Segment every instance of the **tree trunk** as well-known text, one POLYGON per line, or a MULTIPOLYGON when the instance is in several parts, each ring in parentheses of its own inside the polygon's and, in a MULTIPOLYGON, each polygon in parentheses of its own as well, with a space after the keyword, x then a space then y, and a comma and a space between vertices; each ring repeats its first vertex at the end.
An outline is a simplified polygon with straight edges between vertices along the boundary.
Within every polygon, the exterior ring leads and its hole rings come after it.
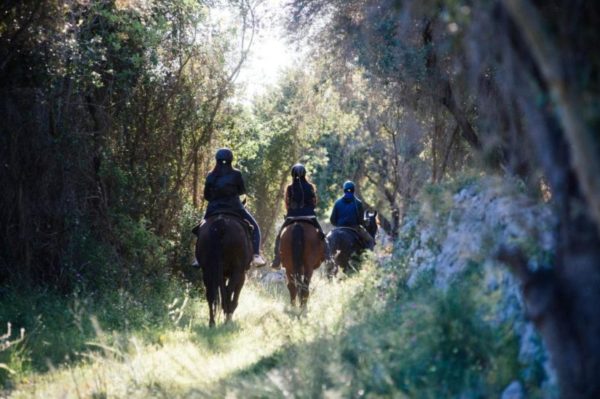
POLYGON ((440 98, 440 101, 448 110, 453 117, 460 128, 461 135, 472 148, 479 151, 482 147, 481 143, 466 115, 457 102, 453 94, 452 88, 449 81, 446 78, 441 81, 443 94, 440 98))
POLYGON ((534 6, 528 0, 504 0, 504 3, 529 46, 533 56, 546 81, 571 151, 573 165, 578 177, 582 192, 586 199, 592 215, 600 231, 600 168, 600 158, 597 151, 598 146, 597 137, 586 124, 581 112, 583 108, 578 95, 573 92, 574 85, 566 80, 564 71, 560 62, 561 58, 559 50, 555 47, 552 39, 545 33, 540 16, 534 6))
MULTIPOLYGON (((523 54, 523 41, 516 37, 515 54, 519 52, 521 63, 512 70, 518 90, 514 90, 516 101, 527 121, 527 133, 536 147, 538 159, 551 186, 553 204, 559 219, 556 234, 558 246, 554 264, 534 271, 528 269, 526 256, 516 249, 502 248, 499 257, 509 264, 522 283, 523 295, 528 314, 541 334, 551 355, 551 361, 557 372, 562 398, 600 398, 600 381, 597 377, 600 369, 600 313, 596 310, 600 299, 600 236, 594 206, 599 197, 590 200, 588 176, 580 173, 580 167, 585 166, 589 173, 597 174, 600 169, 595 162, 586 163, 588 158, 574 150, 573 137, 586 132, 564 121, 565 113, 572 112, 572 103, 562 105, 566 110, 536 104, 535 98, 552 90, 556 77, 543 71, 547 66, 541 64, 555 61, 536 54, 535 47, 543 44, 527 38, 530 54, 523 54)), ((507 7, 515 19, 517 31, 524 36, 541 34, 527 31, 540 28, 535 13, 525 5, 525 14, 515 15, 525 4, 506 1, 507 7), (522 17, 531 14, 525 22, 522 17)), ((585 151, 596 151, 593 145, 585 151)))
POLYGON ((561 220, 558 232, 559 246, 554 266, 533 271, 529 270, 526 256, 515 248, 502 248, 499 254, 499 259, 509 264, 513 271, 521 281, 527 316, 531 319, 542 336, 551 354, 551 360, 559 379, 561 398, 600 398, 600 380, 597 375, 600 368, 600 316, 596 308, 600 302, 600 237, 592 220, 585 212, 581 212, 584 206, 582 198, 572 192, 560 211, 561 220))
POLYGON ((192 192, 193 198, 193 203, 194 209, 198 209, 198 188, 199 170, 198 155, 197 151, 194 155, 193 164, 194 162, 193 169, 193 194, 192 192))

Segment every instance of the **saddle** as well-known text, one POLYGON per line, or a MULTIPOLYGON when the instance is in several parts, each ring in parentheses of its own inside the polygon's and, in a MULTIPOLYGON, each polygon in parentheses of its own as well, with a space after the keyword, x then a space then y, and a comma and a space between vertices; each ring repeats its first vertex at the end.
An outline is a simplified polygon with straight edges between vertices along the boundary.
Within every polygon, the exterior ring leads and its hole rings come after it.
POLYGON ((342 226, 334 228, 337 230, 344 230, 348 231, 352 233, 358 238, 360 239, 360 234, 356 227, 342 226))
POLYGON ((361 228, 359 227, 339 226, 341 227, 336 227, 336 229, 345 230, 351 232, 358 241, 363 248, 367 248, 368 247, 368 243, 363 236, 363 234, 359 229, 361 228))
POLYGON ((320 238, 324 240, 325 238, 325 234, 318 230, 316 225, 317 223, 317 217, 313 215, 308 215, 310 216, 294 216, 286 217, 286 218, 282 227, 282 228, 290 225, 296 222, 305 223, 316 229, 319 233, 320 238))
POLYGON ((221 218, 225 216, 228 216, 233 218, 242 224, 246 229, 248 234, 251 236, 253 231, 253 225, 245 219, 240 215, 233 211, 225 210, 219 210, 214 213, 208 218, 203 220, 197 225, 192 229, 192 233, 197 236, 200 228, 205 224, 208 220, 216 218, 221 218))
POLYGON ((286 222, 290 223, 295 222, 297 221, 310 223, 316 219, 316 216, 311 216, 296 216, 288 217, 286 218, 286 222))

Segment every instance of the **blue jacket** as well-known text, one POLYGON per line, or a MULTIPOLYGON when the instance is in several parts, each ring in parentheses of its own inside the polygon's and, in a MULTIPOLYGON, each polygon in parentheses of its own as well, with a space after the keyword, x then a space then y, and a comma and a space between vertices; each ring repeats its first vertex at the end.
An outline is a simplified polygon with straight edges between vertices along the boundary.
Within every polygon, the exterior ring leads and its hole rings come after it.
POLYGON ((340 198, 336 201, 329 221, 336 227, 355 227, 363 224, 363 216, 364 212, 362 202, 352 194, 345 194, 344 197, 340 198))

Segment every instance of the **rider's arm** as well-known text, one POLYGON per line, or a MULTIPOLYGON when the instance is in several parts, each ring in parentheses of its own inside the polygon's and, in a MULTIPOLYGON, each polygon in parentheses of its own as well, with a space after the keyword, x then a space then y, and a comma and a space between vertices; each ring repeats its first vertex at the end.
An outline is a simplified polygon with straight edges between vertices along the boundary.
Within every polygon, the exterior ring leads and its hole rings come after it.
POLYGON ((206 177, 203 194, 204 195, 204 199, 210 202, 213 198, 212 191, 212 179, 210 175, 206 177))
POLYGON ((246 194, 246 190, 243 177, 242 176, 241 172, 238 171, 238 195, 242 195, 246 194))
POLYGON ((293 186, 289 185, 286 187, 285 198, 285 202, 286 210, 289 210, 289 208, 291 200, 292 187, 293 186))
POLYGON ((337 226, 337 217, 338 219, 337 210, 337 203, 335 204, 330 217, 330 221, 333 226, 337 226))

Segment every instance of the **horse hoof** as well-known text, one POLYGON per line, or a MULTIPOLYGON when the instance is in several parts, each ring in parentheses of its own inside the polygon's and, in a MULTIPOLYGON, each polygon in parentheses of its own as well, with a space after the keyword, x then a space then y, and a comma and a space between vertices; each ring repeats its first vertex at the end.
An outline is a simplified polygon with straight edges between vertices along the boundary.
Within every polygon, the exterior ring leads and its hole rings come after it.
POLYGON ((232 314, 226 314, 225 317, 225 323, 228 323, 232 321, 232 314))

